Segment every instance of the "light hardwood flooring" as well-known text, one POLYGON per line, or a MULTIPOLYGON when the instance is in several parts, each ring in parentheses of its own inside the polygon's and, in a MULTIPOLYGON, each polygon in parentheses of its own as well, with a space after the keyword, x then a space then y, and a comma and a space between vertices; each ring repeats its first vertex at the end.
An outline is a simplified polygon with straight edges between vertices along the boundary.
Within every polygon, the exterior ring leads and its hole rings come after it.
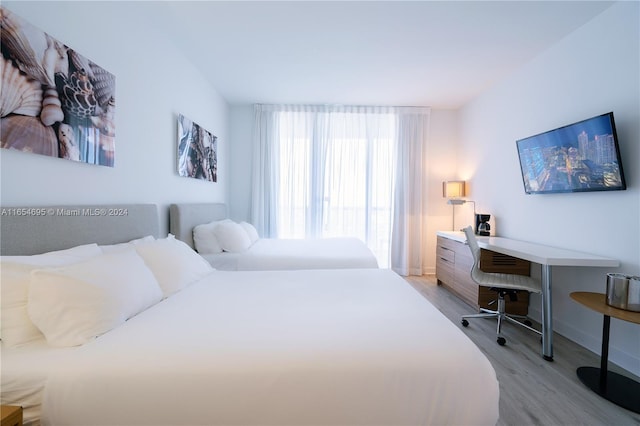
MULTIPOLYGON (((554 353, 554 362, 548 362, 542 359, 540 337, 524 328, 509 324, 503 325, 503 334, 507 340, 506 346, 500 346, 495 342, 496 319, 472 319, 466 329, 460 323, 460 315, 474 313, 474 309, 442 287, 437 285, 435 276, 426 275, 422 277, 407 277, 407 281, 465 333, 485 354, 495 369, 500 385, 499 425, 519 426, 524 425, 600 425, 615 426, 640 425, 640 415, 624 409, 602 398, 582 384, 577 377, 575 371, 578 366, 600 366, 600 359, 598 355, 557 334, 553 335, 554 353)), ((638 379, 610 363, 610 369, 638 379)), ((464 401, 460 401, 461 409, 464 409, 464 401)))

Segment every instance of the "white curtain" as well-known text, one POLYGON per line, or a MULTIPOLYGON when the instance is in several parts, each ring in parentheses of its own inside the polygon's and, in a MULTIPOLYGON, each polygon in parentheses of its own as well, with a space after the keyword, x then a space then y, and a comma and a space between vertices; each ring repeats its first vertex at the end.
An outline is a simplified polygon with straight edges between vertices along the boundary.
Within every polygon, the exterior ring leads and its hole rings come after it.
MULTIPOLYGON (((411 191, 419 188, 396 167, 396 162, 403 167, 413 167, 410 156, 422 148, 411 148, 412 144, 424 144, 428 125, 428 108, 326 106, 256 105, 254 131, 254 167, 252 205, 252 221, 262 236, 268 237, 291 238, 353 236, 364 240, 376 255, 381 267, 392 267, 400 273, 417 270, 408 259, 415 257, 413 250, 414 236, 404 236, 404 232, 414 232, 416 227, 394 213, 395 204, 400 202, 400 212, 412 212, 414 203, 411 191), (426 124, 422 124, 423 134, 409 131, 419 117, 426 117, 426 124), (402 182, 412 185, 406 190, 398 186, 398 176, 402 182), (391 253, 392 242, 400 254, 391 253), (402 220, 400 226, 394 225, 394 221, 402 220)), ((409 175, 423 174, 420 160, 420 168, 409 175)), ((423 203, 421 194, 415 194, 419 199, 423 203)))
POLYGON ((394 211, 391 250, 391 261, 392 269, 401 275, 422 275, 426 265, 426 239, 427 201, 427 153, 430 116, 430 108, 398 108, 397 113, 397 165, 395 179, 394 211))
POLYGON ((276 110, 265 105, 254 105, 254 116, 253 137, 254 141, 252 165, 252 222, 261 236, 267 238, 274 238, 278 235, 276 215, 277 197, 277 173, 279 162, 277 155, 279 130, 278 115, 276 110))

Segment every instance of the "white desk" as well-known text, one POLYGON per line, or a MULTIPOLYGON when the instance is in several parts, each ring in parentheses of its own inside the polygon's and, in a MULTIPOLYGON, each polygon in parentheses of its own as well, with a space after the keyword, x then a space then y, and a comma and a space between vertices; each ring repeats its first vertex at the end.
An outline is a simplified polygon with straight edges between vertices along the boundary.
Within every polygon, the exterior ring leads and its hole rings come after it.
MULTIPOLYGON (((612 267, 620 266, 618 260, 590 254, 532 243, 500 237, 477 237, 478 245, 482 248, 533 262, 542 265, 541 283, 542 287, 542 356, 549 361, 553 361, 552 328, 551 271, 552 266, 612 267)), ((438 231, 437 235, 463 242, 467 242, 463 232, 450 231, 438 231)))

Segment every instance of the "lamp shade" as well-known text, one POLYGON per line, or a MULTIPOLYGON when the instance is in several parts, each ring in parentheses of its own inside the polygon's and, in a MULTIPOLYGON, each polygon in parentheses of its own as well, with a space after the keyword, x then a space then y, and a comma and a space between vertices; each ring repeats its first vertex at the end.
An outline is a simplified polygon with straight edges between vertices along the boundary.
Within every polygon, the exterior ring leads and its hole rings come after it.
POLYGON ((448 198, 454 198, 461 197, 465 196, 465 181, 444 181, 443 184, 443 197, 448 198))

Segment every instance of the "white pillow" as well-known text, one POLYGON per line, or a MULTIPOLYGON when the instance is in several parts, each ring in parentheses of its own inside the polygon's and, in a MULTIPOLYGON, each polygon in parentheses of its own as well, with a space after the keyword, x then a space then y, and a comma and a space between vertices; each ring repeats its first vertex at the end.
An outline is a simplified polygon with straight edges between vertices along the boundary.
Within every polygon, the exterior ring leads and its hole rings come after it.
POLYGON ((259 235, 255 227, 251 224, 243 221, 244 222, 240 222, 240 226, 244 229, 248 236, 250 240, 251 244, 253 244, 259 239, 259 235))
POLYGON ((126 251, 134 247, 131 246, 142 243, 146 243, 154 241, 156 239, 151 235, 145 237, 132 240, 128 242, 108 245, 99 245, 103 253, 112 253, 126 251))
POLYGON ((223 251, 217 238, 215 233, 215 229, 220 223, 230 222, 229 218, 219 221, 213 221, 209 223, 196 226, 193 230, 193 234, 194 246, 197 251, 202 254, 215 254, 220 253, 223 251))
POLYGON ((214 231, 223 250, 229 252, 242 252, 247 250, 251 246, 251 242, 247 233, 239 224, 232 221, 222 223, 215 227, 214 231))
POLYGON ((44 267, 68 265, 100 255, 101 251, 97 244, 89 244, 68 249, 30 256, 0 256, 0 313, 1 337, 4 345, 11 347, 19 346, 35 340, 43 339, 44 337, 40 331, 32 322, 28 315, 27 308, 28 295, 31 271, 44 267))
POLYGON ((185 243, 176 239, 173 235, 169 234, 167 238, 154 240, 154 242, 135 245, 135 249, 145 262, 156 278, 163 292, 165 297, 167 297, 208 274, 214 270, 211 265, 185 243))
POLYGON ((42 332, 51 346, 67 347, 81 345, 120 325, 130 318, 161 300, 162 292, 152 273, 134 249, 122 252, 101 255, 80 263, 61 267, 35 270, 31 274, 31 283, 29 289, 28 312, 33 322, 42 332))
POLYGON ((62 250, 54 251, 36 255, 12 256, 0 256, 0 262, 10 262, 38 266, 59 266, 84 260, 101 254, 101 250, 97 244, 93 243, 62 250))

